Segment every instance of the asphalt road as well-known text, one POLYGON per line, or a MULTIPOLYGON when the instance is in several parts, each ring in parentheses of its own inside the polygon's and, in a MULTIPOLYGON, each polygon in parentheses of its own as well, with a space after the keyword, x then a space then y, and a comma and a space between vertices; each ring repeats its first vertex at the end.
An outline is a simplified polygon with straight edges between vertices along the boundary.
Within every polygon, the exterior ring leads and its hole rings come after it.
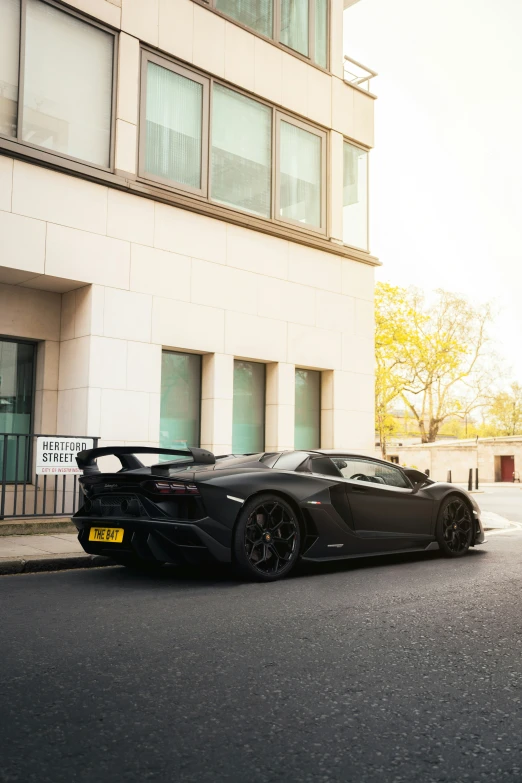
POLYGON ((259 783, 340 781, 358 783, 430 783, 434 781, 518 781, 522 780, 522 643, 521 602, 522 529, 491 535, 488 543, 459 561, 443 560, 438 554, 398 556, 310 568, 285 581, 270 585, 240 584, 224 573, 167 571, 158 577, 132 575, 121 568, 0 577, 0 780, 46 783, 159 781, 167 783, 259 783))

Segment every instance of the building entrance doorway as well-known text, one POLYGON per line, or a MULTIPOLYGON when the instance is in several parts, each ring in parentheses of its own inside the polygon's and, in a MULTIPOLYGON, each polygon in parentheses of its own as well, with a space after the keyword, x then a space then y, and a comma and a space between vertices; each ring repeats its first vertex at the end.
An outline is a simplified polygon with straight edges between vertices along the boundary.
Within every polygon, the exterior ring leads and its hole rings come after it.
POLYGON ((500 480, 503 482, 512 482, 515 469, 515 463, 514 456, 500 456, 500 480))

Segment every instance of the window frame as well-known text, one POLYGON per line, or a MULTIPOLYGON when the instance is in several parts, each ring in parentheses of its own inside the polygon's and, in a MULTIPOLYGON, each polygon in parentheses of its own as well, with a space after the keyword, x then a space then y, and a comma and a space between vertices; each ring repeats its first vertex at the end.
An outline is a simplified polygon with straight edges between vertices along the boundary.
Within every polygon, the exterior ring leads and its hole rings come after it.
POLYGON ((216 0, 193 0, 196 4, 201 6, 248 32, 294 56, 326 73, 330 73, 330 45, 331 23, 331 0, 327 0, 326 39, 326 66, 322 66, 313 59, 315 55, 315 0, 308 0, 308 43, 309 55, 307 56, 293 49, 280 41, 281 25, 281 0, 272 0, 273 5, 272 36, 267 36, 242 22, 226 14, 216 7, 216 0))
MULTIPOLYGON (((198 442, 197 448, 201 447, 202 423, 202 412, 203 375, 203 354, 192 351, 180 349, 167 348, 162 346, 161 350, 162 360, 163 358, 163 354, 171 354, 195 356, 199 357, 199 372, 198 395, 198 399, 199 403, 198 408, 199 415, 198 420, 197 436, 198 442)), ((160 420, 161 418, 161 386, 162 380, 160 377, 160 420)), ((161 436, 161 431, 158 435, 161 436)), ((160 438, 159 436, 158 443, 160 438)))
POLYGON ((327 215, 328 195, 327 188, 328 134, 327 130, 310 121, 302 121, 287 111, 280 110, 276 105, 221 78, 202 73, 197 69, 180 64, 176 59, 165 54, 159 54, 145 44, 140 47, 142 60, 140 70, 137 182, 195 198, 200 201, 231 213, 250 217, 254 220, 275 225, 298 228, 300 232, 323 238, 327 236, 327 215), (213 89, 215 83, 246 97, 271 109, 272 117, 271 198, 270 216, 266 217, 211 199, 211 151, 212 129, 213 89), (206 189, 200 191, 159 177, 155 178, 145 172, 144 167, 146 136, 145 110, 146 104, 146 64, 149 60, 192 79, 197 77, 208 82, 208 113, 201 118, 207 116, 207 126, 203 128, 202 143, 206 145, 206 189), (306 131, 321 137, 321 228, 315 227, 294 220, 278 218, 279 158, 279 122, 280 118, 301 128, 306 131))
MULTIPOLYGON (((366 253, 370 253, 370 153, 370 149, 365 147, 359 143, 353 141, 353 140, 343 136, 343 190, 344 188, 344 145, 345 143, 366 153, 366 169, 367 183, 366 206, 366 248, 355 245, 346 243, 343 236, 343 246, 366 253)), ((342 216, 343 224, 343 233, 344 235, 344 215, 342 216)), ((344 210, 344 203, 341 208, 344 210)))
POLYGON ((141 48, 141 68, 140 91, 139 121, 138 160, 138 177, 150 183, 159 184, 206 198, 209 190, 209 150, 210 128, 210 105, 211 79, 196 72, 180 65, 145 48, 141 48), (146 131, 147 81, 147 71, 149 62, 202 85, 203 89, 201 127, 201 187, 197 188, 162 177, 154 175, 146 171, 145 165, 147 136, 146 131))
POLYGON ((114 172, 115 162, 116 108, 117 93, 119 32, 93 18, 88 17, 72 8, 54 0, 37 0, 40 2, 53 7, 111 35, 113 39, 113 50, 110 112, 111 113, 109 144, 109 166, 104 166, 42 146, 34 144, 22 138, 24 101, 23 96, 25 81, 25 61, 27 0, 20 0, 20 25, 19 48, 17 110, 16 119, 17 125, 15 137, 0 133, 0 146, 5 140, 8 150, 11 144, 39 152, 58 162, 67 161, 101 171, 110 173, 114 172))
MULTIPOLYGON (((259 453, 264 452, 266 447, 266 418, 267 396, 267 373, 266 362, 255 360, 241 358, 234 356, 233 362, 233 396, 232 403, 233 401, 232 410, 232 440, 233 438, 234 416, 234 395, 235 373, 236 362, 245 362, 249 364, 256 364, 260 365, 264 368, 263 375, 263 400, 262 411, 263 415, 262 430, 262 436, 263 444, 259 453)), ((232 444, 232 451, 234 454, 234 449, 232 444)), ((255 454, 259 452, 251 452, 255 454)))
POLYGON ((276 110, 276 133, 275 186, 274 219, 278 222, 291 225, 313 233, 326 235, 327 231, 327 143, 328 135, 326 131, 320 130, 316 127, 295 118, 287 112, 276 110), (320 136, 321 146, 320 209, 320 226, 316 227, 290 218, 280 217, 280 195, 281 173, 280 169, 281 157, 281 121, 286 122, 314 135, 320 136))
POLYGON ((234 210, 261 220, 265 220, 273 221, 275 218, 275 153, 276 135, 276 109, 274 105, 265 100, 250 95, 245 91, 229 84, 218 78, 211 78, 209 105, 208 136, 208 175, 207 180, 208 184, 207 195, 208 202, 223 208, 234 210), (270 136, 271 142, 270 187, 270 213, 268 217, 254 213, 236 206, 233 206, 212 198, 212 139, 213 105, 214 84, 217 84, 232 92, 235 92, 255 102, 265 106, 271 110, 271 132, 270 136))
MULTIPOLYGON (((38 345, 44 341, 33 340, 28 338, 19 338, 11 335, 7 335, 0 333, 0 342, 5 342, 28 345, 33 348, 32 366, 32 393, 31 410, 29 416, 29 435, 34 435, 36 406, 36 384, 39 358, 38 353, 38 345)), ((27 463, 24 469, 25 483, 31 483, 33 472, 33 460, 34 440, 31 436, 29 440, 27 463)), ((12 481, 6 481, 6 485, 13 485, 21 482, 17 480, 12 481)))
MULTIPOLYGON (((324 384, 323 371, 295 365, 294 370, 294 382, 295 380, 295 376, 299 371, 314 372, 318 373, 319 379, 319 398, 318 421, 318 446, 308 450, 309 452, 317 450, 321 448, 323 433, 323 426, 322 405, 324 384)), ((294 447, 295 445, 296 419, 295 388, 294 389, 294 424, 293 428, 294 438, 294 447)), ((298 451, 305 451, 308 449, 298 449, 298 451)))

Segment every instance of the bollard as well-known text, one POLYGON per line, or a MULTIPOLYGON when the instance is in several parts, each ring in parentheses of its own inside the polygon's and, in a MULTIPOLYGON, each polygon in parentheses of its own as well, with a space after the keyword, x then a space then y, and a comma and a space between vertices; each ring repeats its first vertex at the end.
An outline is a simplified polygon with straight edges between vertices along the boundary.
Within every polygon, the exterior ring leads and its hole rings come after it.
POLYGON ((425 470, 425 475, 428 477, 430 477, 430 470, 428 469, 425 470))
POLYGON ((447 475, 447 483, 452 483, 452 475, 451 470, 448 470, 447 475))
POLYGON ((470 491, 471 492, 473 488, 473 469, 471 468, 469 469, 468 484, 468 491, 470 491))
POLYGON ((475 471, 475 489, 478 490, 479 488, 479 477, 478 468, 476 468, 475 471))

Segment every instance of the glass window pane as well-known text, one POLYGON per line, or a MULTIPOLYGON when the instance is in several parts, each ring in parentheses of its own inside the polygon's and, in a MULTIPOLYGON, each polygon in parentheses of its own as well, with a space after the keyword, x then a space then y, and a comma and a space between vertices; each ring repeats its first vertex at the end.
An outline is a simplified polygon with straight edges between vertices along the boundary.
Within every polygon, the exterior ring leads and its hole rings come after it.
POLYGON ((321 373, 316 371, 296 369, 295 376, 295 432, 294 449, 315 449, 320 447, 321 386, 321 373))
POLYGON ((237 207, 261 216, 270 217, 271 201, 271 124, 272 112, 270 108, 236 92, 216 84, 213 89, 212 104, 212 170, 211 191, 212 199, 231 206, 237 207))
MULTIPOLYGON (((0 433, 13 433, 22 434, 31 433, 34 393, 34 360, 35 352, 34 345, 7 341, 0 341, 0 433)), ((16 438, 8 438, 8 447, 6 473, 7 481, 23 480, 28 464, 26 449, 28 445, 28 439, 19 439, 18 464, 18 471, 16 467, 16 438)), ((0 439, 0 477, 3 470, 3 439, 0 439)))
POLYGON ((247 453, 264 451, 265 401, 265 365, 260 363, 234 360, 233 420, 232 453, 247 453))
POLYGON ((322 141, 321 137, 285 121, 280 121, 280 217, 295 220, 308 225, 321 227, 321 145, 322 141))
POLYGON ((363 150, 345 142, 344 147, 343 190, 343 242, 348 245, 368 250, 368 153, 363 150))
POLYGON ((236 20, 258 32, 268 37, 272 37, 273 33, 273 0, 216 0, 215 6, 218 10, 236 20))
POLYGON ((201 188, 202 170, 202 138, 203 84, 149 62, 147 69, 146 136, 146 171, 153 175, 197 189, 201 188))
POLYGON ((315 4, 314 52, 314 59, 316 63, 325 68, 327 67, 327 22, 328 18, 327 5, 327 0, 314 0, 315 4))
POLYGON ((402 488, 408 488, 409 486, 401 471, 393 467, 354 458, 350 457, 345 458, 332 457, 332 461, 336 464, 344 477, 349 479, 358 474, 367 477, 370 482, 402 488))
POLYGON ((25 141, 96 164, 108 167, 110 163, 110 149, 114 39, 112 35, 71 15, 38 0, 27 0, 23 126, 22 135, 25 141))
MULTIPOLYGON (((197 355, 163 351, 162 358, 160 424, 160 446, 167 448, 177 448, 198 447, 200 442, 201 361, 201 357, 197 355)), ((168 455, 165 459, 171 459, 168 455)))
POLYGON ((16 137, 17 127, 18 82, 19 60, 20 24, 20 0, 0 0, 0 130, 0 134, 16 137))
POLYGON ((281 0, 281 21, 280 42, 307 57, 309 53, 309 0, 281 0))

